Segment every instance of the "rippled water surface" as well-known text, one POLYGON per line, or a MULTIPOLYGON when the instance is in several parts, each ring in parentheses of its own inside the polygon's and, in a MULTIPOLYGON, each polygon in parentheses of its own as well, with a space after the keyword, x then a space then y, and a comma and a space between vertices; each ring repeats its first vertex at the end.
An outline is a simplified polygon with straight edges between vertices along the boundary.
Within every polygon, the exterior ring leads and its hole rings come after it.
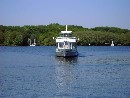
POLYGON ((13 47, 1 46, 0 49, 0 98, 130 98, 130 47, 109 47, 111 46, 103 47, 94 47, 80 46, 78 47, 79 55, 78 57, 64 58, 55 56, 55 47, 51 46, 47 46, 25 47, 13 47))

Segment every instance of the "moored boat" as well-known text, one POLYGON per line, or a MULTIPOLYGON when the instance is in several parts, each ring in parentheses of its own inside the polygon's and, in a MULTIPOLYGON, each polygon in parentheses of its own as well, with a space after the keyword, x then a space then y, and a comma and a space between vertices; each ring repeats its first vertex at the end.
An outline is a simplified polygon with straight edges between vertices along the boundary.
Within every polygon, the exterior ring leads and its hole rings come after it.
POLYGON ((111 46, 114 46, 114 44, 112 40, 111 46))
POLYGON ((31 43, 31 38, 30 41, 30 46, 36 46, 36 43, 34 38, 34 43, 31 43))

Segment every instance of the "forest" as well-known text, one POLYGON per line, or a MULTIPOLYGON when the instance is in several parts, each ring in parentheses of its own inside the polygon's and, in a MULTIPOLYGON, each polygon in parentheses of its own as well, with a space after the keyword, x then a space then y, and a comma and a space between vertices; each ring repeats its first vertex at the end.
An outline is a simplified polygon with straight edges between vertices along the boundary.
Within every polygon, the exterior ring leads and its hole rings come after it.
MULTIPOLYGON (((65 30, 65 25, 61 25, 57 23, 52 23, 54 24, 44 25, 33 25, 15 26, 6 26, 0 25, 0 45, 3 46, 28 46, 29 44, 30 39, 33 44, 33 40, 36 39, 36 44, 39 46, 50 46, 55 45, 55 40, 53 40, 53 37, 57 37, 61 31, 65 30)), ((73 25, 68 25, 68 30, 73 31, 73 36, 79 38, 78 45, 85 46, 91 45, 94 46, 103 46, 110 45, 113 40, 114 42, 114 44, 120 46, 118 45, 125 46, 130 46, 130 30, 126 29, 122 29, 117 27, 101 27, 89 28, 85 28, 81 26, 73 25)))

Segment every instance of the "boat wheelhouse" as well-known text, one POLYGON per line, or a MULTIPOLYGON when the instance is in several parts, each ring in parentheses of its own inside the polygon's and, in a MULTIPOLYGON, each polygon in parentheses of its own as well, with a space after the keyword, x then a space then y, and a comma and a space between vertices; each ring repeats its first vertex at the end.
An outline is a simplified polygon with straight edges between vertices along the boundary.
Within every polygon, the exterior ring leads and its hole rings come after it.
POLYGON ((67 24, 66 26, 66 31, 62 31, 60 32, 60 36, 56 38, 56 55, 59 56, 66 57, 73 56, 77 56, 78 55, 77 46, 77 38, 72 36, 72 31, 67 31, 67 24))

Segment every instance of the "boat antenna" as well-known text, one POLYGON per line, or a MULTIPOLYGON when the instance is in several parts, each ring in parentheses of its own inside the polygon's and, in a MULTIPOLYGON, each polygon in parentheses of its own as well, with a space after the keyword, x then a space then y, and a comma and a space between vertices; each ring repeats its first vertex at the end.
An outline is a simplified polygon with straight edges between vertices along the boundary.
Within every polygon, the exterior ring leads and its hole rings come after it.
POLYGON ((67 24, 66 26, 66 32, 67 30, 67 24))

